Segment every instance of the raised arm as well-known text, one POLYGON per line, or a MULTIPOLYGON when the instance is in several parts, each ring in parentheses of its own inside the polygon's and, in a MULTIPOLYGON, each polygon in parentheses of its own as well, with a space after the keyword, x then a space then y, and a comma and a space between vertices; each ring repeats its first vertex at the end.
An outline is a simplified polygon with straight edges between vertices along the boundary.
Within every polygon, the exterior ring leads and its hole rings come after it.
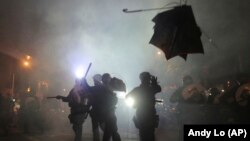
POLYGON ((161 90, 162 90, 160 85, 159 85, 157 81, 157 77, 153 76, 152 75, 151 84, 151 85, 153 93, 156 93, 154 94, 161 92, 161 90))

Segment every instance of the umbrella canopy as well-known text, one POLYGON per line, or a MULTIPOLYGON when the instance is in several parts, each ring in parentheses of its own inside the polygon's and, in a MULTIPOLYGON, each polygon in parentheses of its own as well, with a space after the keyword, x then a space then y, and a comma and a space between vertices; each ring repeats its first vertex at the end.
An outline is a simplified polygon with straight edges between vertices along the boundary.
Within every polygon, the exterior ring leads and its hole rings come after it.
POLYGON ((110 84, 113 90, 116 91, 126 92, 126 86, 124 82, 122 82, 124 81, 118 78, 114 77, 111 79, 111 80, 110 84))
POLYGON ((200 38, 201 34, 200 28, 197 26, 191 6, 184 5, 182 6, 178 6, 172 9, 158 14, 154 17, 152 21, 155 22, 154 31, 154 33, 150 41, 150 44, 152 44, 161 49, 165 54, 167 60, 172 58, 176 56, 179 56, 186 60, 188 54, 193 53, 204 53, 202 43, 200 38))

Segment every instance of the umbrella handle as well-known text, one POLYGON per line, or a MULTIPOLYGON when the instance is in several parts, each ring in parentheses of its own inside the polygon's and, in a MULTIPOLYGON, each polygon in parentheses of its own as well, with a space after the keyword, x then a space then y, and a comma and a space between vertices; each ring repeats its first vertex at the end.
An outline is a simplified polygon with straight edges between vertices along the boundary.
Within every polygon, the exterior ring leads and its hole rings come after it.
MULTIPOLYGON (((170 5, 177 4, 182 5, 182 0, 179 2, 181 3, 175 2, 171 2, 167 4, 163 7, 157 8, 142 9, 134 10, 129 10, 126 8, 123 9, 123 12, 126 13, 134 13, 139 12, 152 11, 156 10, 169 9, 169 10, 173 8, 174 8, 174 6, 170 7, 170 5)), ((186 2, 185 3, 186 5, 186 2)))
POLYGON ((128 8, 123 9, 123 12, 126 13, 133 13, 140 12, 151 11, 158 10, 167 9, 171 9, 174 7, 165 7, 161 8, 155 8, 145 9, 131 10, 126 9, 128 8))

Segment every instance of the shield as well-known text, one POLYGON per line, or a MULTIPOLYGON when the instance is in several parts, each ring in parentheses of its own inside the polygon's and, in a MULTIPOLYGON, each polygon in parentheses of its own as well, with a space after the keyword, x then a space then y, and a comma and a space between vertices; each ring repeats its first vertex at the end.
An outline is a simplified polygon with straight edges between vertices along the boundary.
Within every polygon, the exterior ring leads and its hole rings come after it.
POLYGON ((176 56, 179 56, 186 60, 187 59, 187 55, 191 53, 204 53, 202 43, 200 38, 201 34, 200 28, 197 26, 191 6, 183 5, 185 6, 179 6, 167 11, 158 14, 154 17, 152 21, 155 23, 154 29, 154 33, 149 43, 157 47, 162 50, 165 54, 167 60, 172 58, 176 56))
POLYGON ((241 106, 246 106, 248 103, 250 99, 250 83, 245 83, 247 84, 244 84, 237 89, 235 96, 236 102, 241 106))

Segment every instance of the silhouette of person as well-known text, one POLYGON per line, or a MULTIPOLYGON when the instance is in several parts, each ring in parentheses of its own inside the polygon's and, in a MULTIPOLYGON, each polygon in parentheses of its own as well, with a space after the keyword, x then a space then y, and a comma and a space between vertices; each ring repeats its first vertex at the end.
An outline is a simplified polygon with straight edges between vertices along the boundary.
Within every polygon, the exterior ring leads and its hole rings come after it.
POLYGON ((103 85, 102 90, 104 98, 104 100, 102 106, 102 117, 104 121, 105 126, 104 129, 103 141, 109 141, 112 136, 112 141, 121 141, 121 139, 119 133, 118 134, 117 119, 115 113, 116 105, 118 101, 118 99, 113 91, 112 87, 110 84, 112 78, 111 78, 110 74, 106 73, 102 75, 102 79, 103 85))
POLYGON ((181 101, 182 102, 184 102, 184 100, 182 96, 182 93, 185 87, 193 83, 194 83, 193 78, 191 76, 187 75, 188 76, 184 76, 182 80, 182 86, 177 89, 172 95, 170 98, 170 102, 174 102, 173 103, 177 102, 178 104, 178 106, 176 107, 180 106, 181 101))
POLYGON ((7 136, 8 135, 10 130, 9 128, 12 118, 13 110, 13 106, 14 106, 13 102, 11 98, 11 94, 7 88, 5 91, 4 89, 4 92, 0 94, 0 129, 4 130, 3 131, 3 136, 7 136))
POLYGON ((95 141, 100 141, 100 136, 99 127, 101 127, 102 121, 101 116, 102 118, 101 108, 103 105, 103 99, 105 99, 105 97, 103 97, 102 86, 102 75, 98 74, 96 74, 93 76, 94 86, 90 87, 90 103, 92 107, 91 111, 90 112, 91 119, 92 123, 93 139, 95 141))
POLYGON ((37 97, 36 97, 34 89, 30 89, 30 91, 26 91, 23 96, 22 99, 22 103, 20 111, 21 113, 21 120, 22 126, 24 133, 33 134, 35 130, 33 129, 38 129, 42 134, 44 131, 44 125, 42 119, 40 108, 40 104, 37 97))
POLYGON ((221 102, 220 106, 221 114, 221 121, 226 123, 236 123, 236 121, 238 114, 239 110, 237 106, 237 101, 236 103, 235 95, 237 91, 237 90, 240 86, 240 83, 236 80, 228 80, 223 83, 223 87, 224 91, 219 97, 220 102, 221 102))
POLYGON ((208 94, 205 110, 206 108, 205 112, 206 116, 205 116, 206 118, 205 119, 207 124, 217 124, 222 122, 220 120, 221 116, 222 115, 218 114, 218 110, 219 112, 221 107, 220 105, 219 96, 221 95, 221 91, 216 87, 211 87, 213 88, 209 88, 208 90, 209 96, 208 94))
POLYGON ((75 136, 74 141, 81 141, 82 135, 82 127, 84 122, 87 117, 89 110, 90 105, 88 103, 89 97, 86 89, 84 88, 87 88, 87 83, 85 79, 82 80, 78 79, 77 79, 74 86, 71 90, 67 97, 61 96, 60 95, 55 98, 60 99, 62 99, 62 101, 67 102, 70 108, 70 114, 68 118, 69 118, 70 122, 73 126, 72 127, 75 134, 75 136))
POLYGON ((194 83, 194 82, 193 78, 189 75, 187 75, 182 78, 182 86, 181 86, 172 94, 170 98, 170 102, 175 103, 177 103, 176 110, 177 108, 178 114, 176 115, 179 123, 179 134, 180 140, 183 140, 183 125, 186 124, 192 124, 197 123, 204 122, 203 117, 204 119, 204 108, 202 113, 201 113, 203 106, 201 106, 202 102, 206 103, 205 102, 205 98, 203 94, 201 94, 201 92, 197 90, 199 86, 199 89, 203 89, 205 87, 203 87, 197 83, 194 83), (185 93, 186 95, 183 94, 185 93))
POLYGON ((132 97, 135 101, 134 109, 135 108, 136 109, 136 113, 133 119, 135 124, 135 125, 139 130, 140 141, 154 141, 155 137, 154 132, 156 127, 158 126, 159 118, 156 114, 155 104, 156 100, 155 99, 155 95, 159 92, 161 92, 161 87, 158 83, 157 81, 157 77, 153 76, 148 72, 142 72, 139 77, 141 81, 141 85, 137 87, 132 90, 126 97, 127 98, 132 97))

